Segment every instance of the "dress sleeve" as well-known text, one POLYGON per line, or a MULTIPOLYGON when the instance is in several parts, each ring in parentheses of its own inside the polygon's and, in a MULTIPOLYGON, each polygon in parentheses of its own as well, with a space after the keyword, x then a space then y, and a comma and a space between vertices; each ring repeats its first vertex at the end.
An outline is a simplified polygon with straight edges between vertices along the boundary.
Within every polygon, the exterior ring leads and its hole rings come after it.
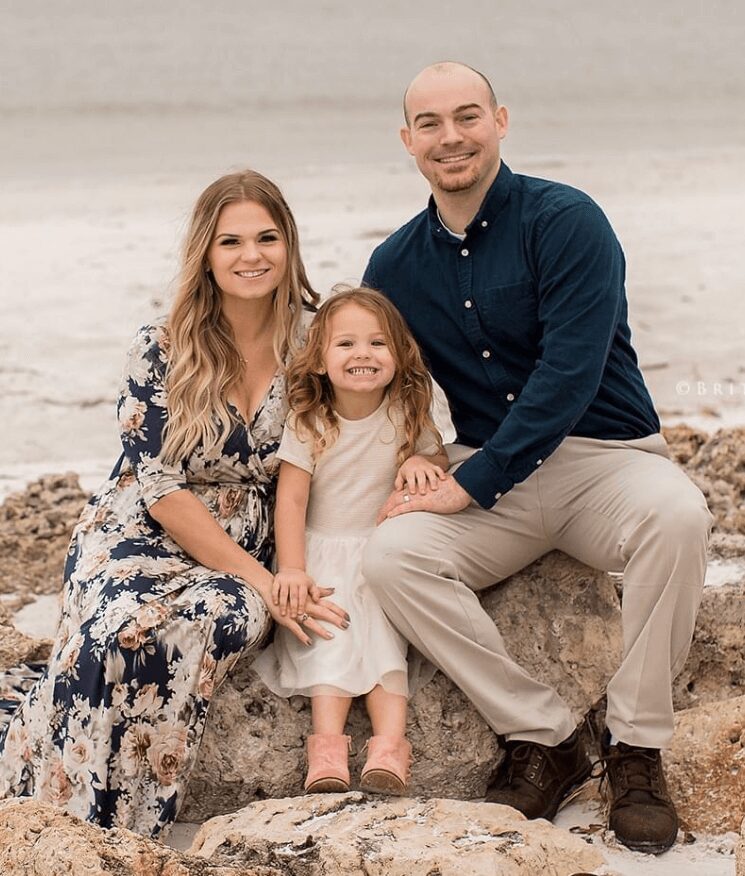
POLYGON ((312 455, 311 439, 305 440, 298 435, 297 427, 292 416, 286 421, 280 445, 276 455, 277 459, 288 462, 313 475, 315 464, 312 455))
POLYGON ((144 326, 137 334, 130 348, 118 399, 117 411, 123 450, 136 476, 147 508, 168 494, 187 487, 184 465, 165 465, 161 460, 162 438, 167 419, 165 383, 167 336, 164 328, 159 326, 144 326))
POLYGON ((436 453, 438 449, 438 435, 431 429, 424 429, 420 435, 415 448, 415 454, 421 455, 430 456, 436 453))

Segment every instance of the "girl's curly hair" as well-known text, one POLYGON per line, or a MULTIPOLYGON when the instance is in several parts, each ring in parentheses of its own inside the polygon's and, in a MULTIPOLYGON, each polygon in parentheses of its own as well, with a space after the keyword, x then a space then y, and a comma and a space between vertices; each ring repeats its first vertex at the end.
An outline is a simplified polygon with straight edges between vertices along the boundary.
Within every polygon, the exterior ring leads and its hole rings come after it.
POLYGON ((397 457, 399 465, 414 453, 422 433, 431 432, 436 439, 438 451, 442 451, 442 440, 430 414, 432 399, 432 380, 422 360, 421 353, 402 316, 392 303, 378 291, 368 288, 336 286, 334 294, 321 305, 311 325, 305 347, 295 355, 287 370, 287 394, 295 426, 312 439, 314 460, 333 444, 339 433, 339 421, 333 407, 334 401, 333 387, 325 371, 324 356, 328 341, 328 329, 331 318, 346 305, 353 304, 370 312, 376 317, 386 338, 395 366, 395 375, 388 388, 389 407, 395 405, 402 411, 404 426, 397 457))

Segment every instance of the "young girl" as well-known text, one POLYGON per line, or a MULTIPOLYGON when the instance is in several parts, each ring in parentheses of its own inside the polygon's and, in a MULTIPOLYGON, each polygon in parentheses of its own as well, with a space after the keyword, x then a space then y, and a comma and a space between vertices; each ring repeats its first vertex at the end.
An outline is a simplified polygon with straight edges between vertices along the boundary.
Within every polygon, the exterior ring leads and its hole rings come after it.
POLYGON ((292 626, 279 629, 272 645, 258 657, 253 666, 270 689, 282 696, 301 694, 311 696, 313 732, 307 744, 308 770, 304 789, 309 792, 349 790, 348 750, 351 739, 343 733, 352 698, 364 694, 373 732, 361 778, 362 790, 401 794, 406 790, 411 747, 405 738, 407 695, 406 642, 392 627, 360 575, 361 552, 381 507, 394 487, 415 493, 437 488, 447 464, 440 437, 430 417, 431 382, 416 344, 395 307, 381 294, 369 289, 348 289, 330 298, 321 307, 311 327, 306 347, 294 359, 286 376, 291 412, 277 456, 281 461, 275 518, 278 569, 272 591, 281 611, 297 621, 305 633, 305 644, 292 635, 292 626), (306 595, 316 598, 318 587, 335 588, 335 600, 349 612, 349 628, 334 635, 305 612, 306 595), (308 629, 320 638, 312 642, 308 629))

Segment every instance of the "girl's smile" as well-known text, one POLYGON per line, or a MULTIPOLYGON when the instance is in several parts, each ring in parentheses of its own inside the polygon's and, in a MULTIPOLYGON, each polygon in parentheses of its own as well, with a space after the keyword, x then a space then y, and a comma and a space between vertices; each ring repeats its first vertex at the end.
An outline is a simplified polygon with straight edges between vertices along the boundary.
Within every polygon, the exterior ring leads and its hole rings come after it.
POLYGON ((330 319, 328 329, 328 338, 324 355, 324 369, 333 387, 335 406, 342 416, 353 419, 364 417, 376 409, 382 401, 386 389, 395 376, 396 365, 386 336, 377 317, 369 310, 350 302, 339 309, 330 319))

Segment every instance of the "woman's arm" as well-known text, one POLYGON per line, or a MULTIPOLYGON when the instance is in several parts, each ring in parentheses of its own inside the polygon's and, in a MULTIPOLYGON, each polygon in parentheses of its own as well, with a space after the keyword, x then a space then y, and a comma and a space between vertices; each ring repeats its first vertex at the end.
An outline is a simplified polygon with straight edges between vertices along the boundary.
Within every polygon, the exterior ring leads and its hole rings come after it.
POLYGON ((265 601, 269 602, 273 577, 271 573, 241 547, 225 532, 202 502, 186 488, 168 494, 151 505, 149 513, 181 548, 199 563, 207 567, 240 577, 261 594, 265 601))

